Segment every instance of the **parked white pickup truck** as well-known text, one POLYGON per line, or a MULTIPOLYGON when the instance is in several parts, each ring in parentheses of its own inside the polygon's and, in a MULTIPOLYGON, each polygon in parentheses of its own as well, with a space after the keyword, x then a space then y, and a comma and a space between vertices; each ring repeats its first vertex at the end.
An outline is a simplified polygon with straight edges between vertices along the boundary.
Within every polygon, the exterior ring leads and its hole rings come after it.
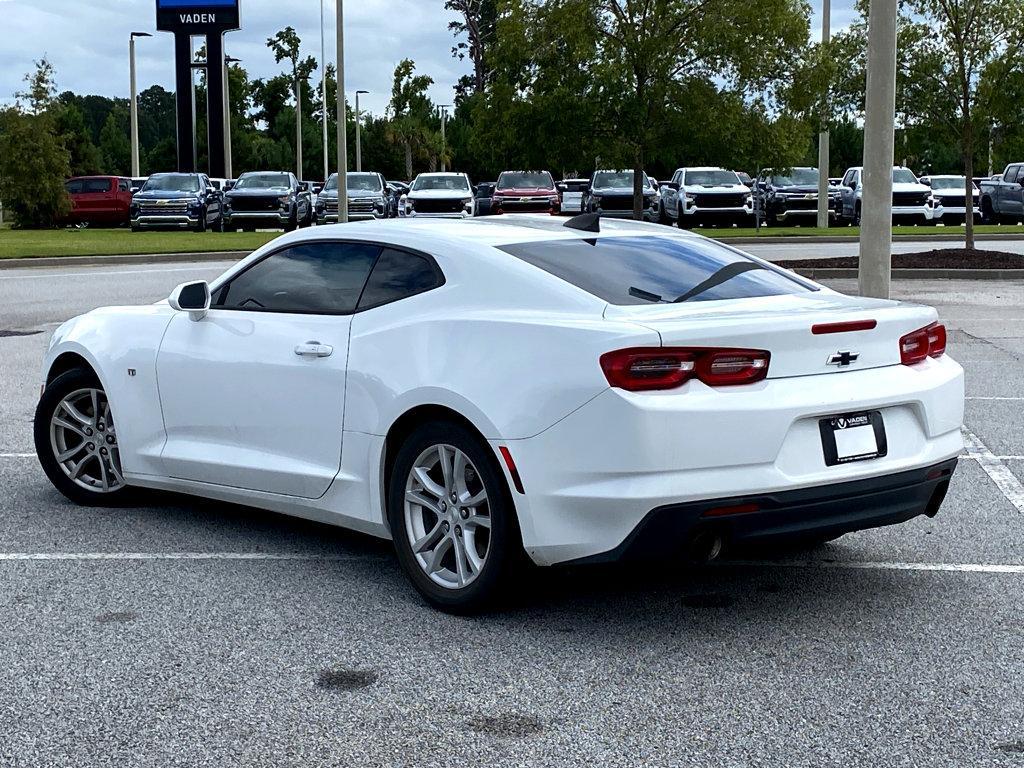
POLYGON ((1002 176, 980 182, 981 204, 981 214, 984 222, 989 223, 1016 224, 1024 218, 1024 163, 1012 163, 1005 168, 1002 176))
POLYGON ((737 224, 741 226, 753 226, 754 218, 751 190, 742 183, 736 172, 720 168, 700 167, 677 169, 669 182, 662 183, 660 217, 662 221, 675 222, 679 227, 688 228, 700 223, 737 224))

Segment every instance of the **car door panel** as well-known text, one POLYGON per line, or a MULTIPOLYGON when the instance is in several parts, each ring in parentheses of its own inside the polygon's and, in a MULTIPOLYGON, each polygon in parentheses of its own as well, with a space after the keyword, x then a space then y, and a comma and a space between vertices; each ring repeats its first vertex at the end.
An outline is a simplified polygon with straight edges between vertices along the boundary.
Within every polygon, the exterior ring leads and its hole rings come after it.
POLYGON ((184 312, 176 316, 169 325, 158 354, 157 375, 167 438, 162 454, 163 468, 169 477, 305 498, 318 498, 326 492, 340 468, 344 414, 344 396, 350 315, 324 316, 212 309, 204 319, 195 323, 184 312), (328 355, 297 354, 297 349, 312 343, 331 349, 328 355))

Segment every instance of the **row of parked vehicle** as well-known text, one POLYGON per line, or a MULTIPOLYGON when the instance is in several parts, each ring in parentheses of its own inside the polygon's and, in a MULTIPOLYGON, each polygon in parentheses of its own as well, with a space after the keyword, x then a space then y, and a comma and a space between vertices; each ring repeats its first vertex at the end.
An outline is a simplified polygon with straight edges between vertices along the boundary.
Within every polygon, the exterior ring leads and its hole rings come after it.
MULTIPOLYGON (((73 178, 65 184, 73 205, 68 224, 128 225, 135 231, 147 229, 236 230, 279 228, 289 231, 307 226, 337 222, 339 206, 337 173, 322 184, 298 180, 292 172, 248 172, 235 179, 215 179, 200 173, 159 173, 144 179, 105 176, 73 178)), ((610 217, 631 218, 634 213, 634 172, 600 169, 587 178, 568 178, 557 183, 548 171, 505 171, 495 181, 473 185, 467 174, 455 172, 420 173, 412 182, 392 181, 375 172, 348 172, 347 177, 349 220, 430 217, 462 218, 523 212, 557 214, 595 213, 610 217)), ((751 226, 759 221, 766 226, 815 223, 818 209, 818 169, 802 166, 781 172, 765 169, 755 179, 738 172, 716 167, 679 167, 668 181, 659 181, 644 173, 641 184, 643 219, 686 228, 700 225, 751 226)), ((892 220, 926 225, 963 223, 968 215, 986 222, 1014 224, 1024 219, 1024 163, 1012 163, 1001 175, 973 180, 971 200, 968 205, 966 177, 953 175, 916 176, 908 167, 893 167, 892 220)), ((840 178, 829 179, 829 215, 832 224, 860 224, 863 195, 863 167, 852 167, 840 178)))

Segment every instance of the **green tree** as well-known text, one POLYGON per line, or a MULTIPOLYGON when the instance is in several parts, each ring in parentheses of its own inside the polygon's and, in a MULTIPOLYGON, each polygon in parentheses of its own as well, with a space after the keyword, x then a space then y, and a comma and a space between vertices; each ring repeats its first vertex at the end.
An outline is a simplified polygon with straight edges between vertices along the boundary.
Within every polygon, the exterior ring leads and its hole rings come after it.
POLYGON ((80 108, 74 103, 56 105, 53 109, 56 130, 65 148, 69 152, 70 175, 74 176, 98 174, 103 172, 103 160, 100 152, 93 141, 80 108))
MULTIPOLYGON (((1020 68, 1021 47, 1024 42, 1024 6, 1017 0, 909 0, 909 11, 920 19, 921 37, 912 52, 910 69, 906 81, 907 101, 916 116, 935 121, 957 139, 965 175, 965 196, 970 201, 973 192, 974 157, 979 129, 978 120, 992 114, 1003 97, 1005 83, 1011 73, 1020 68)), ((966 248, 975 248, 973 218, 967 216, 966 248)))
POLYGON ((410 180, 413 176, 413 163, 414 151, 422 152, 433 145, 430 125, 434 108, 426 92, 433 81, 428 75, 415 75, 415 63, 409 59, 404 59, 397 66, 394 73, 392 95, 389 107, 392 116, 389 131, 389 138, 400 145, 404 153, 406 178, 410 180))
POLYGON ((131 154, 129 116, 128 111, 119 104, 110 114, 101 132, 99 149, 103 159, 103 164, 107 173, 124 176, 130 173, 131 154))
POLYGON ((305 165, 302 152, 305 136, 302 125, 304 91, 307 99, 309 95, 308 82, 312 73, 318 66, 315 58, 311 56, 301 59, 301 41, 294 28, 289 26, 267 39, 267 45, 274 54, 277 64, 285 60, 290 62, 292 69, 293 94, 295 106, 295 133, 296 173, 301 177, 305 177, 305 165))
POLYGON ((70 173, 69 155, 57 130, 53 112, 56 90, 53 67, 44 59, 36 63, 35 71, 26 76, 27 90, 18 95, 18 105, 0 111, 0 199, 6 212, 12 216, 17 227, 26 228, 48 227, 59 223, 70 210, 70 201, 63 183, 70 173))

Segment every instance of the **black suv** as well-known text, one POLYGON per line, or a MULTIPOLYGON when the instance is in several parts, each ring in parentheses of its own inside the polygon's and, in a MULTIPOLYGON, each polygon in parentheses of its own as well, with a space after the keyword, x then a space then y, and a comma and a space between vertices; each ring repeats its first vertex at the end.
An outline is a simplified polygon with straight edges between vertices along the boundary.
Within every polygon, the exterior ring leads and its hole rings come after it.
POLYGON ((258 227, 283 228, 286 232, 310 225, 313 220, 313 207, 310 194, 291 172, 250 172, 241 175, 230 191, 224 195, 224 229, 241 229, 252 231, 258 227))
MULTIPOLYGON (((761 172, 755 186, 755 194, 758 199, 759 208, 769 226, 786 222, 815 226, 817 219, 819 172, 817 168, 809 167, 797 167, 784 171, 765 170, 761 172)), ((830 186, 828 210, 831 218, 840 194, 838 190, 830 186)))
POLYGON ((222 194, 213 186, 206 174, 160 173, 149 177, 140 190, 133 195, 130 210, 131 229, 136 232, 145 229, 191 229, 200 233, 208 228, 219 229, 222 223, 222 194))

